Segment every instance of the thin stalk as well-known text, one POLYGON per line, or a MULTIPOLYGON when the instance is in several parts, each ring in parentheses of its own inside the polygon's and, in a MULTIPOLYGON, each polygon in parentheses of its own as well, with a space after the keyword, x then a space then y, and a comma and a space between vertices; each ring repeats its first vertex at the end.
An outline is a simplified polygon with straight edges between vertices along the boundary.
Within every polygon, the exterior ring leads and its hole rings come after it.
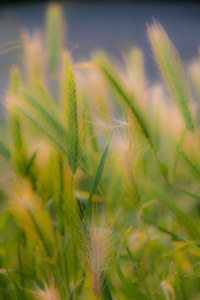
POLYGON ((74 177, 72 174, 71 179, 71 209, 72 215, 74 212, 74 203, 73 199, 74 195, 74 177))
POLYGON ((75 286, 77 280, 77 276, 76 259, 76 244, 74 232, 73 226, 75 210, 74 195, 74 177, 72 174, 71 179, 71 209, 72 219, 71 230, 72 248, 73 266, 73 276, 74 284, 75 286))
MULTIPOLYGON (((73 299, 74 299, 75 290, 79 284, 83 282, 86 278, 95 273, 98 272, 110 270, 113 268, 111 266, 110 268, 106 268, 100 269, 93 271, 81 278, 74 287, 70 296, 70 300, 73 299)), ((99 298, 100 297, 96 298, 99 299, 99 298)))
POLYGON ((121 234, 122 234, 125 246, 130 258, 131 258, 131 260, 134 264, 136 268, 140 278, 142 282, 147 294, 149 299, 152 300, 153 300, 150 292, 149 291, 144 279, 144 278, 141 272, 140 271, 140 267, 139 269, 138 263, 135 257, 131 252, 129 248, 128 244, 123 233, 120 228, 119 224, 118 223, 115 218, 115 222, 121 234))
POLYGON ((67 289, 69 293, 69 280, 68 265, 67 258, 65 254, 65 243, 64 236, 61 237, 62 241, 62 254, 64 262, 64 266, 65 276, 67 288, 67 289))

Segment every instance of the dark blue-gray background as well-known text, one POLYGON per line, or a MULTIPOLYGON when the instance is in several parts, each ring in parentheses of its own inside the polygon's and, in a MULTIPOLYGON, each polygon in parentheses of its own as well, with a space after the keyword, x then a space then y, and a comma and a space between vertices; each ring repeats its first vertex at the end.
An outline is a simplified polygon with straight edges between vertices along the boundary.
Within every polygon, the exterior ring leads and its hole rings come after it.
MULTIPOLYGON (((67 42, 79 44, 81 47, 73 53, 76 62, 89 59, 89 54, 96 49, 102 49, 115 56, 120 59, 120 51, 128 49, 132 45, 138 46, 144 51, 145 57, 145 65, 148 77, 151 82, 155 80, 158 75, 147 38, 146 31, 146 24, 151 23, 154 18, 162 24, 178 50, 181 56, 186 63, 198 56, 198 47, 200 44, 200 5, 197 3, 182 2, 176 3, 126 2, 107 2, 102 3, 97 1, 96 2, 68 3, 63 5, 67 24, 67 42)), ((0 45, 19 38, 20 29, 26 27, 31 30, 36 26, 44 28, 45 20, 45 9, 48 4, 42 3, 21 4, 5 6, 0 3, 0 45)), ((4 96, 8 83, 8 73, 11 66, 17 64, 21 59, 21 50, 14 51, 0 55, 0 96, 4 96)))

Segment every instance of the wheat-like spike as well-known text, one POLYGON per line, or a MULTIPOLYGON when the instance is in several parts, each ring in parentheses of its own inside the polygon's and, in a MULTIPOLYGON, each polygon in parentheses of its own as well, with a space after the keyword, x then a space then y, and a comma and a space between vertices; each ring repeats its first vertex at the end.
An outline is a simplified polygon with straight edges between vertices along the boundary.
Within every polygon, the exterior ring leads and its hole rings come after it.
POLYGON ((27 240, 35 246, 39 245, 39 250, 43 258, 49 261, 53 262, 54 258, 54 245, 53 232, 51 223, 51 219, 49 215, 45 210, 41 200, 32 190, 31 186, 29 182, 25 180, 22 180, 23 185, 18 187, 18 186, 15 187, 18 191, 14 189, 10 191, 10 209, 16 220, 22 227, 25 231, 27 235, 27 240))
POLYGON ((149 142, 152 147, 153 147, 152 140, 148 127, 141 113, 137 107, 136 104, 136 100, 134 96, 132 96, 133 99, 130 98, 117 79, 114 75, 117 72, 113 72, 115 71, 110 68, 112 68, 107 62, 102 59, 99 60, 98 56, 97 59, 97 63, 100 69, 107 79, 112 85, 122 98, 131 110, 141 130, 146 138, 149 142))
POLYGON ((47 11, 46 22, 46 28, 48 55, 50 72, 53 73, 56 71, 58 61, 62 46, 64 42, 64 19, 62 10, 60 5, 56 3, 54 4, 50 4, 47 11))
POLYGON ((151 44, 152 50, 160 71, 171 96, 174 100, 179 108, 185 121, 185 123, 189 131, 194 132, 194 127, 190 112, 188 106, 188 102, 191 98, 191 94, 186 77, 184 69, 177 50, 169 39, 167 35, 162 26, 159 23, 155 22, 152 26, 148 26, 147 30, 149 39, 151 44))
POLYGON ((68 107, 67 128, 67 142, 68 146, 67 150, 69 167, 73 175, 76 173, 80 156, 79 147, 79 126, 78 121, 77 100, 76 91, 75 80, 73 70, 72 68, 69 69, 68 78, 68 99, 69 103, 68 107))
POLYGON ((23 59, 25 71, 25 81, 30 84, 33 88, 37 83, 37 81, 44 80, 45 74, 44 69, 46 64, 44 48, 43 47, 42 37, 40 32, 38 29, 34 30, 32 35, 28 30, 24 30, 23 47, 24 52, 23 55, 23 59))
MULTIPOLYGON (((42 84, 38 85, 39 91, 34 92, 25 87, 19 86, 17 95, 11 94, 11 101, 9 100, 7 104, 10 110, 14 112, 17 116, 17 122, 22 116, 22 114, 28 118, 37 128, 41 129, 65 154, 67 153, 66 146, 66 138, 67 132, 58 117, 58 109, 56 105, 46 91, 42 84)), ((15 124, 14 129, 19 128, 15 124)))

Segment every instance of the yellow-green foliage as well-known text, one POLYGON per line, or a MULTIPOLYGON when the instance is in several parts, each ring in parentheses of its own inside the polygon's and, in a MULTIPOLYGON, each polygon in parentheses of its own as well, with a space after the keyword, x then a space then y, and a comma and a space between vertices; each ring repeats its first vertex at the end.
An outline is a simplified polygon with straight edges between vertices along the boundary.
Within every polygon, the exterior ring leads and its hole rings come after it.
POLYGON ((191 115, 188 106, 188 101, 191 100, 191 93, 188 87, 188 83, 186 77, 185 72, 180 59, 178 52, 169 39, 167 35, 162 26, 158 23, 154 22, 154 24, 150 27, 148 27, 148 36, 151 43, 152 49, 159 68, 164 79, 167 87, 172 97, 179 107, 186 123, 187 128, 191 131, 194 131, 191 115))
POLYGON ((178 53, 160 24, 155 23, 147 28, 154 55, 166 86, 173 101, 168 101, 169 96, 162 84, 149 82, 145 72, 144 55, 140 49, 133 47, 127 52, 122 54, 124 66, 120 66, 103 52, 94 53, 88 62, 79 61, 75 63, 69 49, 64 49, 64 24, 62 8, 56 3, 47 8, 46 33, 45 39, 42 31, 24 32, 22 53, 23 67, 15 66, 10 73, 10 83, 4 101, 6 108, 6 124, 0 127, 0 299, 21 300, 44 299, 48 300, 85 299, 121 300, 132 299, 166 300, 199 299, 200 291, 199 279, 200 227, 199 209, 200 193, 200 135, 198 114, 199 108, 199 61, 192 64, 187 75, 178 53), (194 99, 191 99, 192 90, 189 86, 189 74, 195 89, 194 99))

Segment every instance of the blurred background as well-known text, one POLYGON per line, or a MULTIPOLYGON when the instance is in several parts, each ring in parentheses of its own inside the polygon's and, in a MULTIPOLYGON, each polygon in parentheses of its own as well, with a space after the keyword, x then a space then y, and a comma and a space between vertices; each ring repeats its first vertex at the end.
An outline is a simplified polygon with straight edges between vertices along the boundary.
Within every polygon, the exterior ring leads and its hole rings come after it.
MULTIPOLYGON (((147 75, 150 81, 154 82, 158 77, 158 73, 155 66, 146 33, 146 25, 153 22, 153 17, 162 24, 186 64, 198 56, 198 47, 200 44, 200 6, 198 1, 182 1, 178 2, 170 1, 159 1, 155 2, 149 1, 97 1, 65 1, 61 2, 64 8, 65 16, 67 24, 67 32, 66 45, 72 52, 75 62, 88 61, 91 52, 99 48, 105 50, 110 54, 120 60, 122 51, 126 51, 133 45, 140 47, 144 52, 147 75)), ((0 95, 4 95, 7 88, 9 70, 11 66, 20 63, 22 56, 20 46, 10 45, 9 42, 19 40, 23 28, 28 28, 31 32, 34 27, 39 27, 44 29, 45 21, 45 10, 49 2, 47 1, 0 1, 0 71, 0 95)))

